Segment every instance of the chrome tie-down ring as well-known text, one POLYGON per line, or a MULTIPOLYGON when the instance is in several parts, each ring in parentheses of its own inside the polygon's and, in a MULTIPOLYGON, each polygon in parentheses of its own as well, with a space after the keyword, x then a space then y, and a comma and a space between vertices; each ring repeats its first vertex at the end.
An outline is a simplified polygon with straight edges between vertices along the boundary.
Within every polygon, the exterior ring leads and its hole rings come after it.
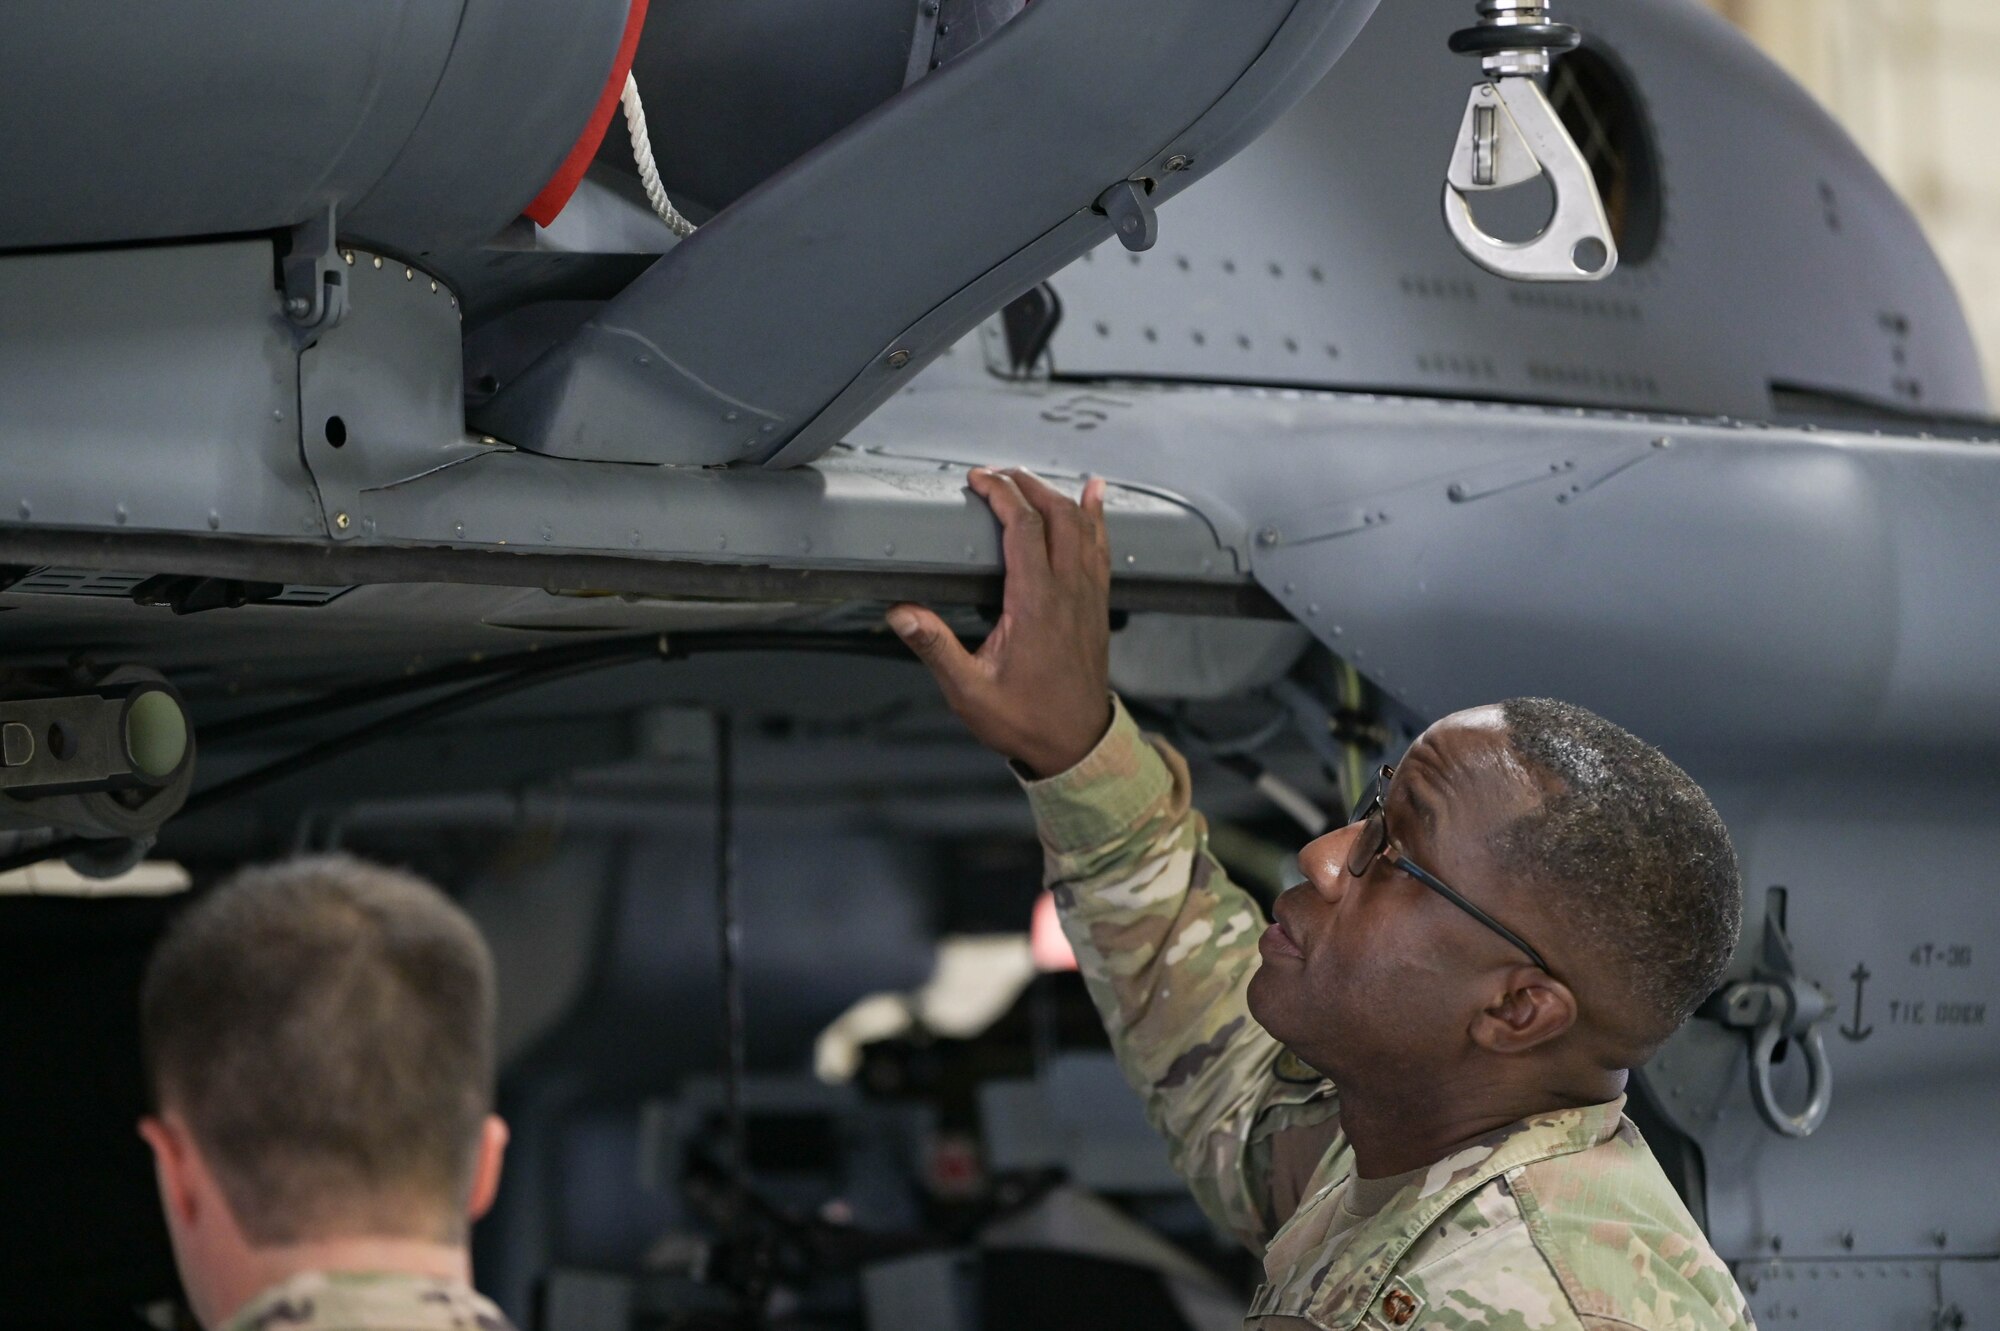
POLYGON ((1487 79, 1472 90, 1448 171, 1443 201, 1447 226, 1466 257, 1498 276, 1521 281, 1597 281, 1609 276, 1617 266, 1618 252, 1598 188, 1588 165, 1537 80, 1549 72, 1554 54, 1576 48, 1582 38, 1574 27, 1550 22, 1546 0, 1479 0, 1480 23, 1451 36, 1452 51, 1479 57, 1487 79), (1554 214, 1539 235, 1525 242, 1504 241, 1486 233, 1474 219, 1467 195, 1520 185, 1547 172, 1555 198, 1554 214))

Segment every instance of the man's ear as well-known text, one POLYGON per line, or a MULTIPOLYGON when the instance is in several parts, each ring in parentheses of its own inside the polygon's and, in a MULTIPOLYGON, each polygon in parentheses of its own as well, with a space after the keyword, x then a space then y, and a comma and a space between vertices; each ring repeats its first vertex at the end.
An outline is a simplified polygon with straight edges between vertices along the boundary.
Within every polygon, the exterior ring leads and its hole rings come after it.
POLYGON ((1537 967, 1515 967, 1502 978, 1502 991, 1473 1017, 1468 1033, 1475 1043, 1493 1053, 1514 1054, 1526 1052, 1561 1036, 1575 1024, 1579 1010, 1572 990, 1537 967))
POLYGON ((192 1137, 184 1121, 170 1111, 146 1116, 138 1122, 138 1133, 152 1150, 163 1207, 183 1226, 196 1222, 201 1210, 200 1191, 196 1181, 195 1151, 192 1137))
POLYGON ((504 1120, 496 1115, 488 1114, 482 1123, 479 1134, 468 1201, 468 1217, 476 1222, 488 1212, 495 1201, 500 1181, 504 1153, 509 1140, 509 1130, 504 1120))

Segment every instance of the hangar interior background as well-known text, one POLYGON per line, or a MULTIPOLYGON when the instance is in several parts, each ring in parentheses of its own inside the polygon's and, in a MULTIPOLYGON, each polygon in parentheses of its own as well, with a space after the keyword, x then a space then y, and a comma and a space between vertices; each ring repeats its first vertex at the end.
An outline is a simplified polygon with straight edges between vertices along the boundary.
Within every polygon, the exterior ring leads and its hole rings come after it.
POLYGON ((2000 385, 2000 255, 1991 242, 2000 231, 2000 141, 1988 129, 2000 76, 1988 55, 2000 35, 2000 7, 1987 0, 1709 0, 1711 6, 1740 26, 1838 117, 1920 219, 1957 287, 1984 356, 1988 386, 2000 385))

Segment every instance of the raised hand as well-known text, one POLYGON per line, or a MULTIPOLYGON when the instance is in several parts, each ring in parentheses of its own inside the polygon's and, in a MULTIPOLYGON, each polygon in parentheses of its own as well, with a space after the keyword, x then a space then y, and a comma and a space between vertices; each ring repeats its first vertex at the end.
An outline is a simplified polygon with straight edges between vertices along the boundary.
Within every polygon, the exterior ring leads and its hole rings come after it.
POLYGON ((1110 552, 1103 511, 1104 481, 1088 481, 1078 505, 1025 470, 973 470, 969 485, 990 505, 1002 528, 1005 586, 1001 619, 976 653, 969 652, 937 615, 922 606, 898 605, 888 612, 889 625, 933 672, 949 706, 981 742, 1041 777, 1059 775, 1087 756, 1108 728, 1111 712, 1108 683, 1110 552))

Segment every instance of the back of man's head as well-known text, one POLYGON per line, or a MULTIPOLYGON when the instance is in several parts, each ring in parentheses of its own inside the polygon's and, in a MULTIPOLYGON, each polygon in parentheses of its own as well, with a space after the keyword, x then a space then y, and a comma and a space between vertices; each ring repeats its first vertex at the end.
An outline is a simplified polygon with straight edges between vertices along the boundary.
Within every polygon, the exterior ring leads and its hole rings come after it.
POLYGON ((438 890, 414 876, 343 856, 324 856, 246 870, 198 900, 176 920, 151 959, 141 995, 142 1042, 154 1105, 185 1119, 248 1241, 262 1246, 361 1236, 462 1242, 477 1141, 493 1095, 494 978, 490 952, 470 919, 438 890))
POLYGON ((1550 894, 1550 912, 1563 918, 1607 976, 1609 1022, 1635 1061, 1642 1060, 1683 1022, 1713 989, 1732 955, 1741 925, 1742 893, 1737 860, 1725 826, 1702 788, 1662 753, 1606 719, 1574 704, 1524 697, 1501 704, 1512 751, 1547 788, 1541 805, 1503 830, 1497 850, 1512 869, 1550 894))

